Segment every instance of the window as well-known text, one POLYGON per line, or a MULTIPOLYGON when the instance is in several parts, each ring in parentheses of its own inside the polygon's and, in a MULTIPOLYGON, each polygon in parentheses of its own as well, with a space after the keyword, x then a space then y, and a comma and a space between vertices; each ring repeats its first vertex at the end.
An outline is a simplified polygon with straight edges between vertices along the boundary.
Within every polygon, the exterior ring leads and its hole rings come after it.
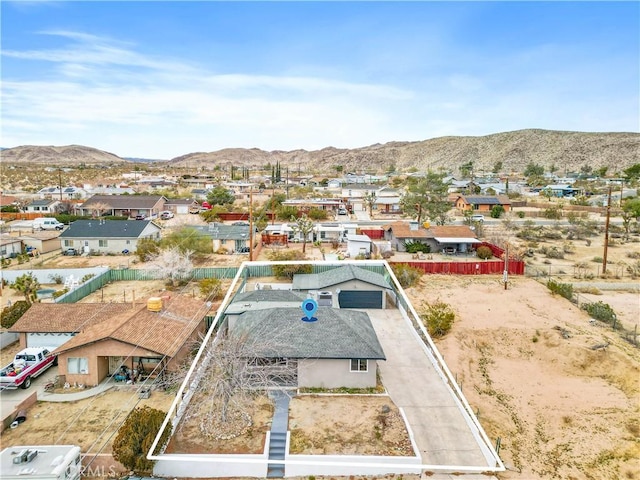
POLYGON ((73 243, 71 240, 64 240, 64 246, 67 247, 71 247, 73 243))
POLYGON ((104 239, 99 239, 99 247, 108 247, 108 240, 104 239))
POLYGON ((367 372, 368 370, 368 363, 367 359, 351 359, 350 362, 350 371, 353 372, 367 372))
POLYGON ((88 358, 84 357, 70 357, 68 359, 67 374, 88 374, 88 358))
POLYGON ((130 240, 126 240, 126 245, 130 245, 130 240))

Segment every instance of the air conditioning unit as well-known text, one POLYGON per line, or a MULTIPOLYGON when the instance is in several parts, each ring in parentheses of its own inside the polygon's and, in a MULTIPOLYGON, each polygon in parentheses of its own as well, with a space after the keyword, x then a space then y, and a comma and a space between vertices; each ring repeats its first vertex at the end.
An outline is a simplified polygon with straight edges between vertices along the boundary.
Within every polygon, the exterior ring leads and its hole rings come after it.
POLYGON ((333 293, 330 291, 321 291, 317 293, 317 302, 318 306, 333 306, 333 299, 332 301, 333 293))

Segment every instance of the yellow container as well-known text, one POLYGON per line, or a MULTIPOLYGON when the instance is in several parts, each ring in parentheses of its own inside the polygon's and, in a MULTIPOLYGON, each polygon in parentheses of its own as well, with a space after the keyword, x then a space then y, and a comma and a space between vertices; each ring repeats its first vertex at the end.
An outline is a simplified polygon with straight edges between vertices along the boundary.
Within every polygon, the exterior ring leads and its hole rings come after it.
POLYGON ((158 297, 152 297, 148 299, 147 304, 147 309, 150 311, 155 312, 159 312, 162 310, 163 304, 162 298, 158 297))

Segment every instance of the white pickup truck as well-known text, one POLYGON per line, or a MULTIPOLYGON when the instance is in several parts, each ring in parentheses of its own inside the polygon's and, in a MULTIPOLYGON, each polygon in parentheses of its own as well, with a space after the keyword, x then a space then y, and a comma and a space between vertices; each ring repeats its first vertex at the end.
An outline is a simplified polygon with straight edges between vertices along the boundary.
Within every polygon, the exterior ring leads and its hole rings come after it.
POLYGON ((31 385, 31 380, 45 372, 50 367, 57 364, 57 357, 50 354, 52 348, 42 347, 30 347, 22 350, 15 355, 14 359, 11 363, 0 370, 0 390, 13 389, 21 388, 26 389, 31 385))

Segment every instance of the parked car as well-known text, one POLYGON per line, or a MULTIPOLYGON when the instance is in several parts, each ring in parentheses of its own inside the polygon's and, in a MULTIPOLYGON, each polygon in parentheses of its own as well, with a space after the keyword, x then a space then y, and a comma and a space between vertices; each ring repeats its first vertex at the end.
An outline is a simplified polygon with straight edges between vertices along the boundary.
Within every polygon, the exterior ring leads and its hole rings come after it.
POLYGON ((484 215, 480 214, 472 214, 470 218, 472 222, 484 223, 484 215))
POLYGON ((74 248, 68 248, 63 251, 63 255, 68 256, 74 256, 78 255, 79 251, 74 248))
POLYGON ((168 211, 162 211, 160 214, 160 218, 164 220, 166 220, 170 219, 174 217, 174 215, 172 212, 168 211))
POLYGON ((146 215, 144 214, 138 214, 137 216, 136 214, 135 220, 144 220, 146 219, 146 215))

